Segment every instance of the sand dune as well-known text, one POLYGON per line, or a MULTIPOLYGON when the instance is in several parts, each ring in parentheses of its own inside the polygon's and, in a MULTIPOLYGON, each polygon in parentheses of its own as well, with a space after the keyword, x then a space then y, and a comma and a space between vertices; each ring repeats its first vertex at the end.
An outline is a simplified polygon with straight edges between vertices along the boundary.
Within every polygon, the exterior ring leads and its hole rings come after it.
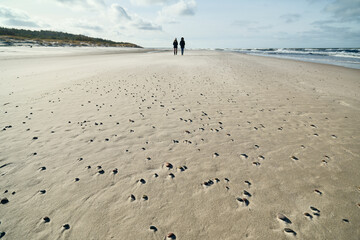
POLYGON ((95 54, 65 54, 18 58, 0 57, 0 238, 7 239, 359 239, 360 205, 360 122, 359 81, 360 71, 332 66, 211 51, 187 51, 184 56, 173 56, 171 52, 153 53, 95 54))

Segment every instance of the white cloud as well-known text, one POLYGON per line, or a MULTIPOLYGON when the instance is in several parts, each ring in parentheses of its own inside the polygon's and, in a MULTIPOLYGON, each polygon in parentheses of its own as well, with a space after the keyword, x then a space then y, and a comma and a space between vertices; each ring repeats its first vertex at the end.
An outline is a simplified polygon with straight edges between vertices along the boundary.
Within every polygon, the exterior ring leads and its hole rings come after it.
POLYGON ((30 17, 27 13, 21 10, 0 6, 0 22, 7 26, 20 27, 25 27, 38 28, 45 25, 43 24, 39 21, 30 17))
POLYGON ((131 14, 124 8, 118 4, 113 4, 110 9, 111 13, 115 20, 115 22, 118 22, 120 27, 130 30, 150 30, 161 31, 162 27, 144 19, 135 14, 131 14))
POLYGON ((131 3, 134 5, 141 6, 158 5, 162 5, 167 3, 171 1, 172 0, 131 0, 131 3))
POLYGON ((126 10, 121 6, 118 4, 114 4, 112 5, 110 10, 113 16, 118 20, 127 21, 131 20, 131 18, 128 14, 126 10))
POLYGON ((54 0, 57 2, 72 8, 76 7, 78 8, 87 9, 91 9, 95 10, 102 9, 106 7, 104 0, 54 0))
POLYGON ((88 22, 89 21, 83 20, 75 20, 71 21, 73 26, 77 28, 79 28, 96 32, 101 32, 103 31, 103 27, 97 24, 93 24, 88 22))
POLYGON ((160 13, 161 16, 166 16, 170 17, 179 16, 191 16, 195 15, 196 9, 196 4, 195 0, 183 1, 185 0, 180 0, 180 1, 172 5, 167 6, 163 7, 163 8, 160 13))

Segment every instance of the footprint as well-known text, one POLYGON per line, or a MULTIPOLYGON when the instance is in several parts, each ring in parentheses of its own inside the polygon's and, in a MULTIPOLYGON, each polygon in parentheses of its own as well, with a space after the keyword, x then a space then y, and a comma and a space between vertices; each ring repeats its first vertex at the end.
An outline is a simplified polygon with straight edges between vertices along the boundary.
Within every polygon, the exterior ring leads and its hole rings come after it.
POLYGON ((0 239, 4 237, 6 234, 6 232, 0 232, 0 239))
POLYGON ((320 195, 322 195, 322 192, 317 189, 315 189, 314 192, 320 195))
POLYGON ((131 202, 135 201, 136 199, 136 198, 132 193, 129 198, 131 202))
POLYGON ((169 169, 172 169, 173 167, 173 165, 171 163, 167 162, 165 162, 164 164, 164 168, 165 167, 169 169))
POLYGON ((43 221, 46 223, 50 222, 50 218, 46 216, 46 217, 43 218, 43 221))
POLYGON ((6 198, 2 198, 0 202, 2 203, 0 204, 5 204, 9 203, 9 200, 6 198))
POLYGON ((260 162, 258 162, 255 161, 251 163, 256 166, 260 166, 260 162))
POLYGON ((219 156, 219 154, 215 152, 213 155, 214 158, 219 156))
POLYGON ((244 195, 245 195, 249 197, 253 196, 247 191, 245 190, 243 191, 244 195))
POLYGON ((173 233, 168 233, 166 237, 168 239, 176 239, 176 235, 173 233))
POLYGON ((308 217, 310 220, 314 217, 309 213, 305 212, 307 213, 304 213, 304 216, 308 217))
POLYGON ((243 182, 248 185, 249 189, 252 184, 251 182, 246 180, 246 181, 243 182))
POLYGON ((209 181, 206 181, 202 184, 207 187, 212 185, 215 183, 211 180, 207 180, 209 181))
POLYGON ((310 209, 315 212, 320 213, 320 210, 315 207, 311 206, 310 205, 310 209))
POLYGON ((291 234, 295 236, 298 234, 293 230, 289 228, 284 228, 284 232, 290 234, 291 234))
POLYGON ((242 160, 246 160, 248 157, 248 155, 246 154, 241 154, 240 157, 242 160))
POLYGON ((297 157, 293 156, 292 155, 291 159, 296 161, 299 160, 297 157))
POLYGON ((332 138, 336 139, 338 137, 335 135, 331 135, 332 138))
POLYGON ((139 180, 136 181, 142 183, 140 184, 145 184, 147 182, 143 179, 141 179, 139 180))
POLYGON ((283 214, 281 213, 280 212, 277 216, 277 218, 281 220, 287 224, 292 224, 291 220, 283 214))
POLYGON ((150 230, 154 232, 156 232, 158 229, 154 226, 153 225, 149 227, 150 230))
POLYGON ((249 199, 243 198, 238 197, 237 200, 238 201, 244 204, 244 206, 247 206, 251 203, 247 200, 249 199))
POLYGON ((70 229, 70 225, 69 224, 65 224, 64 223, 63 228, 66 230, 70 229))

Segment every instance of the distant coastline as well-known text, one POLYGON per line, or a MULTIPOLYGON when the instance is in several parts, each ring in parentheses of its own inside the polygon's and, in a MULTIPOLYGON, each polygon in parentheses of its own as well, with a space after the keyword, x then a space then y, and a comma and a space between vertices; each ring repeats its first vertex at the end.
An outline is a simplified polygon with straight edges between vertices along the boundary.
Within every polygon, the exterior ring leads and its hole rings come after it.
POLYGON ((360 48, 256 48, 252 49, 215 49, 217 50, 226 51, 230 51, 252 55, 271 57, 282 58, 310 62, 320 63, 341 66, 349 68, 360 69, 360 48))
POLYGON ((122 47, 139 48, 143 48, 140 46, 132 43, 124 42, 116 42, 99 38, 94 38, 82 35, 78 35, 60 32, 52 31, 46 31, 42 30, 38 31, 34 31, 21 29, 8 28, 0 27, 0 46, 27 46, 31 47, 34 46, 50 46, 54 47, 63 46, 77 47, 81 46, 90 47, 122 47))

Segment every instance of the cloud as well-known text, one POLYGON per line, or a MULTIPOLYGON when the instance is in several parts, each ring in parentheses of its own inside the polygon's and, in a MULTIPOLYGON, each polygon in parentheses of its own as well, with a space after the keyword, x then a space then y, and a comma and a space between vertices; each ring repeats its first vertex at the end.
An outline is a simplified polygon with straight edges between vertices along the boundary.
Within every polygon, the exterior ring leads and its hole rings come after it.
POLYGON ((72 25, 74 26, 74 27, 97 32, 102 32, 103 30, 103 28, 101 26, 93 24, 88 23, 87 21, 81 20, 76 23, 72 25))
POLYGON ((144 30, 157 31, 162 31, 162 27, 157 25, 155 25, 149 22, 147 22, 141 19, 138 19, 131 24, 136 27, 138 29, 144 30))
POLYGON ((91 9, 95 10, 102 9, 106 7, 104 0, 54 0, 57 2, 70 7, 78 7, 86 9, 91 9))
POLYGON ((342 21, 348 22, 353 21, 360 22, 360 0, 337 0, 325 6, 325 11, 332 14, 335 18, 339 19, 342 21))
POLYGON ((113 4, 110 10, 112 15, 115 19, 115 21, 119 22, 122 28, 134 28, 140 30, 157 31, 161 31, 162 27, 158 25, 151 23, 151 22, 144 19, 135 14, 131 14, 127 12, 127 10, 118 4, 113 4))
POLYGON ((131 18, 128 14, 126 10, 121 6, 118 4, 114 4, 111 6, 111 10, 116 19, 120 20, 124 20, 127 21, 131 20, 131 18))
POLYGON ((37 21, 28 16, 24 11, 19 10, 0 6, 0 21, 2 18, 4 24, 8 26, 24 27, 28 27, 39 28, 41 24, 37 21))
POLYGON ((285 21, 285 23, 292 23, 297 21, 302 17, 298 14, 286 14, 279 17, 285 21))
POLYGON ((131 2, 133 5, 142 6, 157 5, 161 5, 166 4, 172 0, 131 0, 131 2))
POLYGON ((195 0, 186 1, 182 0, 181 0, 180 1, 172 5, 167 6, 163 7, 163 8, 160 13, 161 16, 169 16, 167 17, 176 16, 191 16, 195 15, 196 9, 196 4, 195 0))

